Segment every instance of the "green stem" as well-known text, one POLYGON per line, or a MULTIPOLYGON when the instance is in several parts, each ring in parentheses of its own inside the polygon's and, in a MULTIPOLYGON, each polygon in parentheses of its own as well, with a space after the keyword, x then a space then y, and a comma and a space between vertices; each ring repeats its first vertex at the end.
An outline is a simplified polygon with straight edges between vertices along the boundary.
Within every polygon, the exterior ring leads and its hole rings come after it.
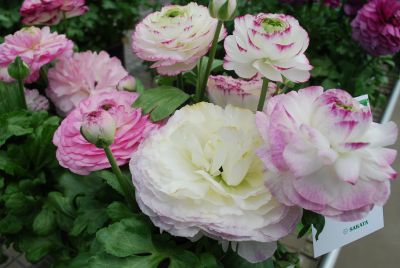
POLYGON ((262 90, 260 95, 260 99, 259 99, 257 111, 263 111, 266 97, 267 95, 269 81, 265 78, 263 78, 262 90))
POLYGON ((135 200, 135 195, 133 186, 122 173, 117 163, 109 146, 105 146, 104 150, 109 161, 111 165, 113 171, 116 176, 124 194, 126 200, 128 204, 132 209, 136 209, 137 207, 135 200))
POLYGON ((181 72, 179 75, 178 73, 177 80, 177 84, 178 88, 184 91, 185 90, 184 87, 184 80, 183 75, 181 72))
POLYGON ((24 85, 22 79, 17 79, 18 87, 19 97, 20 105, 22 109, 27 109, 27 105, 24 92, 24 85))
POLYGON ((217 46, 219 38, 223 25, 223 21, 218 21, 218 23, 214 37, 209 55, 208 62, 204 76, 202 76, 202 81, 201 81, 199 90, 196 91, 195 99, 196 103, 202 101, 204 97, 204 93, 206 88, 209 76, 211 72, 212 65, 215 58, 216 53, 217 49, 217 46))

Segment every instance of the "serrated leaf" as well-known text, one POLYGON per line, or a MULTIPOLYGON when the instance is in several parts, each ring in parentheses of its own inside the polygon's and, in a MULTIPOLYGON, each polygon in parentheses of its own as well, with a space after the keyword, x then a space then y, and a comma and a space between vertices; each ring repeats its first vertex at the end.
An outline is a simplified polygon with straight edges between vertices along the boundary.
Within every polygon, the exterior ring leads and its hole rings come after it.
POLYGON ((144 254, 154 252, 154 247, 152 243, 150 230, 144 218, 140 216, 135 216, 113 224, 97 232, 96 237, 107 253, 119 257, 126 257, 135 254, 144 254))
POLYGON ((48 195, 48 203, 55 211, 59 211, 64 214, 72 217, 74 211, 71 202, 73 201, 69 198, 65 197, 59 192, 50 192, 48 195))
POLYGON ((13 112, 14 111, 18 111, 20 108, 20 103, 18 89, 19 91, 18 84, 15 82, 11 83, 7 83, 0 81, 0 114, 13 112))
POLYGON ((31 119, 28 113, 24 111, 19 112, 5 113, 0 115, 0 147, 10 138, 14 136, 21 136, 29 134, 33 132, 33 128, 31 126, 31 119))
POLYGON ((144 114, 150 114, 150 119, 154 122, 160 121, 168 117, 175 112, 175 110, 185 103, 189 98, 190 96, 181 90, 177 88, 168 86, 162 86, 157 88, 147 90, 143 92, 133 105, 133 107, 137 108, 141 108, 144 114))
POLYGON ((150 268, 157 268, 159 263, 163 260, 159 257, 149 256, 133 256, 125 258, 120 258, 110 255, 104 253, 96 256, 90 259, 89 264, 89 268, 145 268, 143 267, 150 268))
POLYGON ((217 260, 213 254, 207 252, 200 255, 200 260, 196 268, 215 268, 219 267, 217 260))
POLYGON ((53 210, 47 207, 43 207, 43 208, 36 216, 33 222, 32 228, 35 233, 42 236, 50 234, 55 228, 56 226, 56 218, 55 214, 53 210))
POLYGON ((99 171, 92 174, 98 177, 103 179, 106 183, 119 193, 124 196, 124 193, 118 180, 114 173, 110 171, 104 170, 103 171, 99 171))
POLYGON ((20 240, 19 246, 24 253, 28 261, 35 263, 39 261, 48 254, 51 250, 55 250, 56 245, 57 246, 56 242, 56 238, 53 236, 48 237, 34 236, 23 236, 21 242, 20 240))
POLYGON ((127 218, 132 217, 136 214, 133 214, 132 212, 127 206, 120 202, 114 202, 108 206, 107 209, 107 213, 110 218, 114 221, 118 221, 127 218))
POLYGON ((94 234, 99 229, 103 226, 108 219, 108 216, 106 212, 106 209, 103 204, 93 199, 89 198, 80 198, 80 206, 78 211, 78 215, 75 220, 70 235, 75 236, 79 236, 85 229, 88 234, 94 234))
POLYGON ((308 229, 312 226, 317 230, 315 238, 318 240, 319 236, 322 232, 324 228, 325 224, 325 220, 324 216, 321 215, 314 212, 303 209, 303 214, 302 219, 301 221, 304 227, 303 228, 300 232, 298 236, 298 237, 302 237, 303 235, 307 233, 308 229))
POLYGON ((9 210, 16 214, 21 214, 26 212, 30 210, 32 206, 33 200, 21 192, 17 192, 8 196, 8 197, 5 202, 5 207, 9 210))

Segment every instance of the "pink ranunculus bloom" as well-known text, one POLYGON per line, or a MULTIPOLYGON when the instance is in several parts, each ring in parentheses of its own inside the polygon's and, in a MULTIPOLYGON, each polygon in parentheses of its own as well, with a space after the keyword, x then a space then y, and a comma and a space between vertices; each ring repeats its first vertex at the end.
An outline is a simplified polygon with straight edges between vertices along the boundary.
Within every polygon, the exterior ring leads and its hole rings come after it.
POLYGON ((364 48, 369 53, 374 56, 391 55, 395 54, 400 51, 400 2, 396 0, 372 0, 363 6, 358 12, 356 17, 351 23, 353 30, 353 39, 359 42, 360 46, 364 48))
MULTIPOLYGON (((219 76, 209 76, 207 91, 211 102, 220 106, 224 107, 229 104, 239 107, 249 109, 256 112, 261 92, 263 81, 258 77, 254 78, 250 80, 236 79, 232 77, 228 76, 219 75, 219 76)), ((271 82, 270 81, 267 98, 270 98, 277 90, 277 85, 271 82)))
POLYGON ((323 215, 343 221, 351 221, 361 219, 376 205, 384 205, 390 194, 390 180, 394 179, 397 175, 391 166, 397 154, 396 150, 384 148, 395 143, 398 132, 396 124, 392 122, 381 124, 373 123, 370 108, 359 103, 346 92, 339 89, 333 89, 324 92, 322 87, 309 87, 299 91, 277 96, 270 99, 263 112, 258 112, 256 118, 258 128, 265 142, 264 146, 258 150, 258 154, 271 172, 272 176, 267 176, 266 184, 277 199, 285 205, 296 205, 323 215))
POLYGON ((124 68, 118 58, 109 56, 107 52, 103 51, 99 53, 88 51, 81 53, 76 53, 71 57, 62 59, 52 68, 48 72, 49 87, 46 92, 49 97, 54 103, 60 114, 65 115, 71 111, 84 99, 91 95, 104 92, 110 92, 118 89, 118 84, 128 76, 128 72, 124 68))
POLYGON ((257 15, 246 15, 235 19, 235 29, 232 35, 227 37, 224 44, 226 53, 224 69, 235 71, 238 76, 248 79, 253 77, 258 74, 272 81, 282 82, 284 77, 293 82, 304 82, 309 80, 312 67, 304 53, 308 47, 309 43, 309 38, 307 32, 301 27, 296 19, 290 16, 282 14, 267 14, 261 13, 257 15))
POLYGON ((56 156, 61 166, 65 167, 77 174, 86 175, 93 171, 105 169, 110 167, 109 163, 103 149, 98 148, 94 145, 88 142, 81 134, 80 130, 85 117, 89 113, 101 110, 106 110, 114 119, 116 126, 116 132, 114 142, 110 147, 119 165, 123 165, 129 162, 131 155, 137 148, 144 138, 148 136, 151 131, 157 129, 158 125, 150 121, 148 115, 143 116, 140 109, 132 108, 132 105, 139 95, 136 93, 121 91, 112 91, 114 92, 93 95, 81 102, 78 107, 69 114, 63 121, 53 137, 53 142, 57 147, 56 156))
POLYGON ((19 55, 23 61, 30 67, 30 74, 26 80, 27 84, 38 80, 40 68, 58 58, 71 55, 73 51, 73 42, 67 39, 64 35, 60 35, 56 33, 51 33, 49 27, 40 28, 32 27, 24 28, 12 35, 6 36, 4 43, 0 44, 0 69, 5 68, 16 59, 19 55))
POLYGON ((49 109, 49 102, 47 98, 39 93, 38 90, 34 89, 25 89, 24 93, 27 106, 29 110, 34 111, 40 111, 44 110, 45 111, 49 109))
POLYGON ((27 25, 53 25, 58 24, 61 20, 65 18, 69 18, 81 15, 85 13, 90 9, 86 5, 84 0, 25 0, 20 10, 20 13, 23 18, 22 22, 27 25))
MULTIPOLYGON (((196 65, 199 59, 207 53, 212 43, 218 21, 210 16, 208 8, 194 3, 190 3, 185 6, 172 5, 164 7, 161 11, 149 14, 143 21, 137 25, 132 37, 132 48, 135 54, 140 58, 154 63, 151 67, 157 69, 158 73, 164 75, 173 76, 186 71, 193 69, 196 65)), ((219 39, 223 39, 226 35, 224 28, 219 39)))

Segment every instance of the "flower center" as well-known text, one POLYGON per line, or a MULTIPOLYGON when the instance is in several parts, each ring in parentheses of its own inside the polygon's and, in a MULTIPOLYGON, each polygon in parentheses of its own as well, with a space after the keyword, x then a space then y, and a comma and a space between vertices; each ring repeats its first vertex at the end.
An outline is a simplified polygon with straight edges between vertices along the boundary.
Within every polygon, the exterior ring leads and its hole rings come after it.
POLYGON ((184 15, 184 11, 182 9, 178 8, 171 8, 173 9, 169 9, 165 14, 164 17, 173 18, 178 17, 182 17, 184 15))
POLYGON ((285 21, 275 18, 264 18, 261 24, 265 32, 270 33, 280 32, 284 31, 287 27, 287 25, 285 21))

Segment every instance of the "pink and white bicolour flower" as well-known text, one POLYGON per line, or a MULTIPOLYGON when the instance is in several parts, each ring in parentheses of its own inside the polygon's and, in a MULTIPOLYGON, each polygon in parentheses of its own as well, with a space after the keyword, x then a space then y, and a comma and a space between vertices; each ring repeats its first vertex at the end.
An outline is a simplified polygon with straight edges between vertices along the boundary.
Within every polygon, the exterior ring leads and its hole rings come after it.
MULTIPOLYGON (((196 66, 199 59, 207 53, 211 45, 217 26, 218 20, 211 17, 208 8, 194 3, 190 3, 185 6, 172 5, 164 7, 161 11, 150 14, 143 21, 137 25, 132 37, 132 48, 135 54, 140 58, 147 61, 155 62, 151 67, 157 69, 159 74, 173 76, 192 69, 196 66)), ((220 38, 222 39, 227 35, 224 29, 220 38)))
MULTIPOLYGON (((218 75, 220 76, 210 76, 208 81, 207 90, 209 98, 211 102, 220 106, 223 107, 227 106, 228 104, 247 109, 251 110, 255 112, 257 108, 261 92, 263 81, 258 77, 250 80, 236 79, 232 77, 228 76, 218 75)), ((277 90, 277 85, 271 82, 270 81, 268 91, 267 98, 270 98, 277 90)))
POLYGON ((364 216, 376 205, 383 205, 387 200, 390 194, 390 185, 389 181, 395 178, 397 174, 391 167, 397 153, 394 149, 383 148, 396 142, 398 131, 396 124, 392 122, 381 124, 373 123, 371 111, 369 107, 361 105, 346 92, 339 89, 332 89, 324 92, 322 87, 309 87, 296 92, 292 92, 271 98, 263 112, 258 112, 256 116, 258 129, 265 141, 265 146, 258 150, 258 154, 273 175, 267 177, 266 184, 277 199, 287 205, 296 205, 323 215, 343 221, 351 221, 360 219, 364 216))
POLYGON ((86 5, 84 0, 25 0, 20 10, 20 13, 22 17, 22 22, 27 25, 54 25, 59 23, 63 19, 79 16, 87 12, 89 9, 86 5))
POLYGON ((38 90, 34 89, 25 89, 24 94, 28 110, 35 111, 44 111, 49 110, 49 100, 44 96, 40 94, 38 90))
POLYGON ((226 54, 224 66, 225 70, 234 70, 238 76, 249 79, 259 74, 272 81, 282 82, 284 77, 293 82, 304 82, 309 80, 312 67, 304 53, 308 47, 309 43, 309 38, 307 32, 301 27, 296 19, 290 16, 282 14, 267 14, 261 13, 255 16, 251 15, 246 15, 235 19, 235 29, 232 35, 228 36, 225 40, 225 45, 226 54))
POLYGON ((135 186, 138 205, 157 227, 174 235, 196 240, 205 235, 218 240, 227 248, 229 243, 238 254, 252 263, 263 261, 273 255, 276 248, 276 241, 293 231, 300 217, 300 208, 284 206, 275 199, 264 185, 265 169, 262 162, 255 154, 255 150, 263 142, 257 132, 254 113, 249 110, 228 105, 225 109, 210 103, 203 102, 190 106, 186 106, 176 112, 165 125, 146 139, 132 156, 130 167, 133 182, 135 186))
MULTIPOLYGON (((88 116, 94 115, 98 117, 102 110, 107 112, 107 117, 111 116, 113 120, 109 119, 99 120, 103 124, 109 122, 115 130, 115 134, 113 143, 110 147, 119 165, 123 165, 129 162, 131 155, 137 148, 140 143, 148 136, 151 131, 158 128, 157 124, 152 123, 147 115, 143 117, 141 109, 132 108, 132 105, 137 98, 139 94, 125 91, 114 91, 93 95, 79 103, 77 108, 72 111, 63 121, 53 137, 53 142, 57 147, 56 156, 61 166, 65 167, 77 174, 86 175, 93 171, 105 169, 110 167, 109 163, 103 149, 98 148, 89 142, 82 136, 81 131, 82 124, 86 123, 87 132, 91 132, 92 137, 95 131, 87 126, 88 116)), ((109 134, 113 130, 104 131, 109 134)))
POLYGON ((11 35, 6 36, 4 43, 0 44, 0 70, 3 70, 19 56, 29 67, 31 73, 26 80, 27 84, 38 80, 40 68, 56 59, 71 55, 73 52, 73 42, 67 39, 64 35, 60 35, 56 33, 51 33, 49 27, 45 27, 41 29, 36 27, 27 27, 29 28, 24 28, 11 35))
POLYGON ((49 86, 46 93, 55 105, 60 114, 65 115, 74 109, 83 100, 91 95, 118 90, 123 90, 127 87, 133 87, 135 82, 134 78, 129 76, 127 72, 122 65, 121 61, 115 57, 110 57, 106 51, 96 52, 86 51, 88 52, 74 53, 72 57, 65 58, 59 61, 53 68, 49 69, 48 74, 49 86))

